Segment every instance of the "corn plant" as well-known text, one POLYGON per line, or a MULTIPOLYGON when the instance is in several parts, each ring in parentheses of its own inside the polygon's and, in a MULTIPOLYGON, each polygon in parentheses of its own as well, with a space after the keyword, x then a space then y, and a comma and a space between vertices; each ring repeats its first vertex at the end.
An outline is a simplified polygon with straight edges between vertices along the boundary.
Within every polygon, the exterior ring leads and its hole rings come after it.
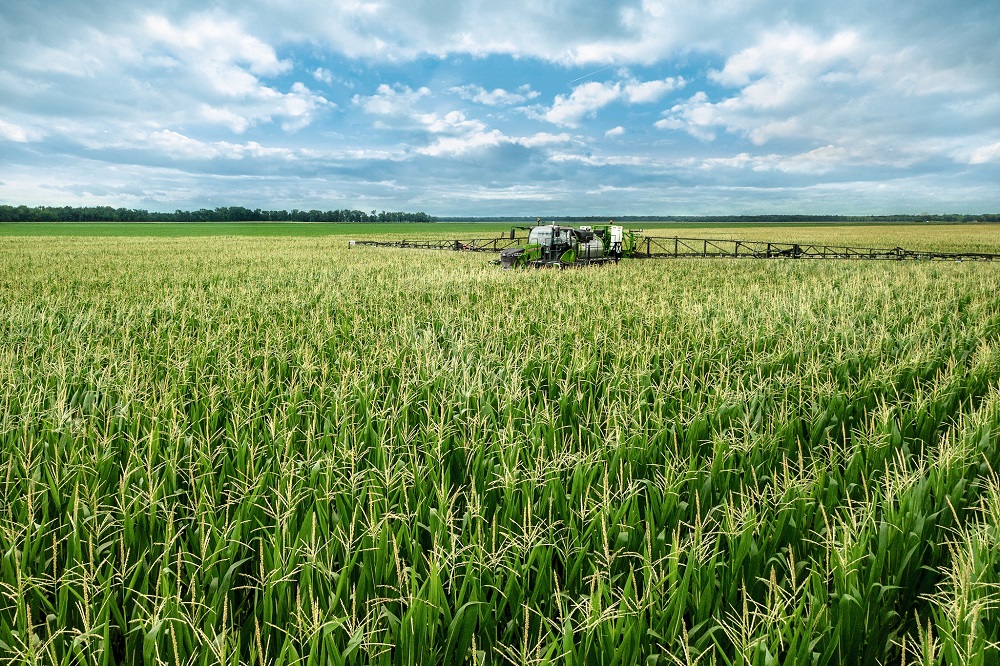
POLYGON ((685 260, 624 262, 591 270, 503 272, 468 254, 347 248, 337 238, 17 238, 0 238, 0 656, 3 663, 330 664, 991 664, 999 658, 998 466, 1000 462, 1000 304, 992 265, 685 260))

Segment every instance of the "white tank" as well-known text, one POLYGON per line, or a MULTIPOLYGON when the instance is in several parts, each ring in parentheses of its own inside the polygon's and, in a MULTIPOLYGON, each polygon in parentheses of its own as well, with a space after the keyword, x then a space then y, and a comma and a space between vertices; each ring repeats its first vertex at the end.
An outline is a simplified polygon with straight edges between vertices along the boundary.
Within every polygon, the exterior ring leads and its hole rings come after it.
POLYGON ((600 239, 595 237, 589 241, 579 243, 578 254, 578 259, 596 259, 604 256, 604 248, 603 243, 600 239))

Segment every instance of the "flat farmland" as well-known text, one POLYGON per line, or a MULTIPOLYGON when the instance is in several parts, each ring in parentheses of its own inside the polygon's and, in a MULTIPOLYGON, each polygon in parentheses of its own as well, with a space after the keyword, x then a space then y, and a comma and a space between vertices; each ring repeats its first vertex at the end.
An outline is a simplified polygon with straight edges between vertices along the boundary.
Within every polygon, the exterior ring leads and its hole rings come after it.
MULTIPOLYGON (((502 272, 480 254, 347 247, 347 238, 492 237, 510 225, 356 228, 334 232, 224 231, 81 233, 0 229, 0 659, 28 663, 307 664, 996 664, 1000 650, 1000 263, 717 260, 633 260, 587 270, 502 272)), ((704 227, 660 227, 649 234, 1000 252, 997 226, 704 227)))
MULTIPOLYGON (((0 223, 0 238, 32 237, 191 238, 236 237, 287 238, 355 238, 418 239, 489 238, 509 234, 511 228, 525 222, 494 222, 398 223, 363 224, 337 223, 266 223, 262 222, 202 223, 0 223)), ((778 223, 769 224, 673 223, 636 221, 624 223, 626 227, 647 230, 649 235, 678 236, 816 243, 832 245, 857 245, 912 248, 931 247, 942 250, 983 251, 1000 248, 1000 227, 995 224, 812 224, 778 223)))

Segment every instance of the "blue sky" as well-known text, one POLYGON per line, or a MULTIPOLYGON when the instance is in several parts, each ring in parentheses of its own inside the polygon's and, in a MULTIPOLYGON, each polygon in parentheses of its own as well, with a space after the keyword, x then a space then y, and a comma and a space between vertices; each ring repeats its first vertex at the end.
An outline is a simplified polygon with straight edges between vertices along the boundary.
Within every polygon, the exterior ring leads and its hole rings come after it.
POLYGON ((105 0, 99 3, 45 1, 4 3, 0 10, 0 203, 36 205, 110 205, 164 211, 233 205, 266 208, 407 210, 446 216, 545 215, 1000 212, 1000 4, 993 0, 950 3, 909 0, 791 3, 773 0, 526 0, 445 2, 441 0, 260 0, 139 3, 105 0))

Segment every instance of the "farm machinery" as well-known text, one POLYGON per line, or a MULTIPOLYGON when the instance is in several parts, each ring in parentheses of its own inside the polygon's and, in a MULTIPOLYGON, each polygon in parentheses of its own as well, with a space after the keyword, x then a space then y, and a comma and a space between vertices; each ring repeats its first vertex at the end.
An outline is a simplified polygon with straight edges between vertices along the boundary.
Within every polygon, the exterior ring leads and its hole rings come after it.
POLYGON ((811 244, 644 235, 642 229, 628 229, 613 223, 578 227, 548 224, 512 228, 509 236, 475 239, 395 241, 351 240, 349 246, 367 246, 500 253, 493 263, 505 268, 548 267, 560 268, 603 264, 627 258, 700 258, 907 260, 956 261, 1000 261, 1000 254, 972 252, 942 252, 930 250, 909 250, 901 248, 876 248, 811 244), (518 235, 518 230, 528 230, 527 236, 518 235))
POLYGON ((626 230, 621 226, 609 225, 585 226, 577 228, 555 225, 541 225, 530 228, 527 241, 523 246, 510 247, 501 251, 497 262, 504 268, 535 266, 561 266, 596 264, 634 256, 637 242, 637 231, 626 230))

